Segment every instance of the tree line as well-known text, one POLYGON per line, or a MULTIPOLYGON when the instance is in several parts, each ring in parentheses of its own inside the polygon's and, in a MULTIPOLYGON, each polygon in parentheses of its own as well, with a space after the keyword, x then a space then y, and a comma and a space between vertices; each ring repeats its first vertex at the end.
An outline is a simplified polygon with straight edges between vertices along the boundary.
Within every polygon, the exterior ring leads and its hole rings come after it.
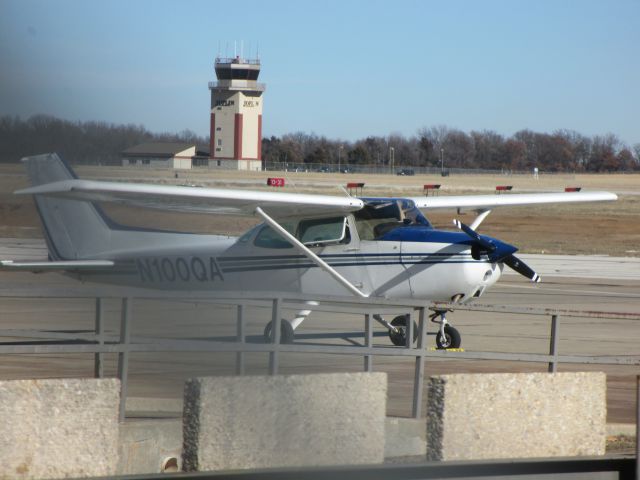
MULTIPOLYGON (((569 130, 561 130, 550 133, 539 133, 528 130, 521 130, 509 137, 488 130, 465 132, 444 126, 420 128, 414 136, 408 137, 398 134, 383 136, 372 136, 351 142, 300 132, 262 139, 262 156, 266 164, 306 164, 357 165, 427 167, 529 171, 535 167, 548 172, 627 172, 640 170, 640 143, 630 147, 613 134, 588 136, 569 130)), ((187 130, 175 134, 150 132, 140 125, 119 125, 102 122, 72 122, 45 115, 36 115, 25 120, 12 116, 0 116, 0 162, 15 162, 23 156, 55 151, 72 163, 115 165, 120 164, 122 151, 138 144, 148 142, 182 142, 208 146, 210 140, 187 130)))
POLYGON ((353 142, 340 141, 301 132, 263 139, 263 159, 269 163, 347 164, 386 165, 392 163, 396 166, 529 171, 536 167, 546 172, 627 172, 640 170, 640 143, 630 147, 626 145, 616 136, 611 134, 588 137, 575 131, 561 130, 549 134, 522 130, 509 137, 490 131, 473 131, 469 133, 443 126, 419 129, 416 135, 408 138, 397 134, 386 136, 372 136, 353 142))
POLYGON ((35 115, 25 120, 12 116, 0 116, 0 162, 15 162, 25 156, 51 152, 56 152, 71 163, 82 164, 121 165, 121 151, 139 144, 149 142, 181 142, 208 145, 208 138, 203 138, 188 130, 176 134, 166 133, 158 134, 150 132, 140 125, 120 125, 94 121, 84 122, 73 122, 46 115, 35 115))

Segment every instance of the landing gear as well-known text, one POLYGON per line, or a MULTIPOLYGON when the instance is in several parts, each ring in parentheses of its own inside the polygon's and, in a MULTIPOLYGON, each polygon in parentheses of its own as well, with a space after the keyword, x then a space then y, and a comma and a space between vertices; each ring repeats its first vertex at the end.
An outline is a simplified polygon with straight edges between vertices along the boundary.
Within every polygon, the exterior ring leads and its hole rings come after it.
MULTIPOLYGON (((406 346, 407 334, 407 328, 410 315, 401 315, 394 318, 391 323, 392 329, 389 329, 389 337, 394 345, 399 346, 406 346)), ((416 322, 414 320, 413 325, 413 342, 417 341, 418 331, 418 327, 416 322)))
POLYGON ((436 336, 436 344, 438 349, 460 348, 461 342, 461 338, 460 334, 457 329, 449 325, 445 325, 443 334, 440 330, 436 336))
MULTIPOLYGON (((281 326, 280 343, 293 343, 294 339, 294 329, 291 322, 285 319, 281 319, 281 326)), ((264 330, 264 338, 266 343, 270 343, 273 342, 273 322, 271 321, 267 323, 267 324, 264 330)))
MULTIPOLYGON (((294 332, 312 312, 312 309, 304 309, 297 312, 296 316, 293 320, 289 321, 285 319, 281 319, 281 330, 280 343, 293 343, 295 335, 294 332)), ((272 330, 272 325, 273 321, 270 321, 266 326, 264 330, 264 338, 266 343, 270 343, 273 341, 272 330)), ((316 301, 306 301, 305 304, 311 307, 317 306, 320 304, 316 301)))
POLYGON ((446 312, 451 310, 434 309, 434 313, 430 317, 431 321, 440 325, 439 331, 436 335, 436 344, 438 349, 447 349, 460 348, 461 342, 461 336, 458 330, 449 324, 446 318, 446 312))

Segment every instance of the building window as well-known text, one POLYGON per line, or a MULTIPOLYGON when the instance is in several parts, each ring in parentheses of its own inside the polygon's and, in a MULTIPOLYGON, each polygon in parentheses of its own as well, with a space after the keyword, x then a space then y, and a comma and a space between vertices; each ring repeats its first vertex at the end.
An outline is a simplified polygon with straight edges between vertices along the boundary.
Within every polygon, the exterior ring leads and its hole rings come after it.
POLYGON ((217 145, 220 146, 222 146, 222 139, 218 139, 217 141, 217 145))
POLYGON ((217 166, 221 166, 221 162, 219 159, 217 162, 217 166))
POLYGON ((216 131, 220 131, 223 129, 221 127, 217 127, 216 130, 216 131))

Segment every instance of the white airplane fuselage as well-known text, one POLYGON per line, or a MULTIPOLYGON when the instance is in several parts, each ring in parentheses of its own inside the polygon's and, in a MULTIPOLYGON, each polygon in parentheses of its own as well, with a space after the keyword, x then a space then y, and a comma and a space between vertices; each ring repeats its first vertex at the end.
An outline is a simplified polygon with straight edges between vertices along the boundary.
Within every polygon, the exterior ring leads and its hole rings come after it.
MULTIPOLYGON (((122 248, 102 253, 101 258, 115 260, 115 267, 108 271, 76 274, 77 278, 88 281, 166 290, 209 291, 263 291, 299 293, 315 295, 353 296, 346 289, 293 247, 278 242, 273 249, 262 245, 256 239, 266 227, 260 224, 241 237, 154 232, 113 231, 111 241, 112 247, 121 244, 122 248), (128 249, 132 244, 127 238, 136 234, 136 249, 128 249)), ((467 300, 479 296, 501 276, 502 264, 490 262, 487 258, 472 259, 469 237, 462 233, 440 231, 421 226, 400 227, 409 233, 410 240, 360 240, 353 216, 348 216, 348 223, 351 234, 346 242, 308 247, 362 292, 371 296, 399 299, 423 299, 429 301, 467 300), (416 242, 415 236, 426 237, 416 242)))

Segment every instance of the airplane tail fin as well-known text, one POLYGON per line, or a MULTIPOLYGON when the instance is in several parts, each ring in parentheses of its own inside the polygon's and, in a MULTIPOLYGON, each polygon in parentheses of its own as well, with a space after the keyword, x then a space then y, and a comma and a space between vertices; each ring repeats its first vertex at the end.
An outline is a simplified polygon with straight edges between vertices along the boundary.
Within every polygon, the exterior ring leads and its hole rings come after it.
MULTIPOLYGON (((95 258, 99 253, 108 251, 111 237, 110 221, 98 206, 89 202, 54 198, 41 195, 34 195, 34 201, 40 217, 51 260, 57 261, 95 258)), ((29 178, 33 186, 64 180, 77 178, 75 172, 56 153, 51 153, 23 158, 29 178)))

